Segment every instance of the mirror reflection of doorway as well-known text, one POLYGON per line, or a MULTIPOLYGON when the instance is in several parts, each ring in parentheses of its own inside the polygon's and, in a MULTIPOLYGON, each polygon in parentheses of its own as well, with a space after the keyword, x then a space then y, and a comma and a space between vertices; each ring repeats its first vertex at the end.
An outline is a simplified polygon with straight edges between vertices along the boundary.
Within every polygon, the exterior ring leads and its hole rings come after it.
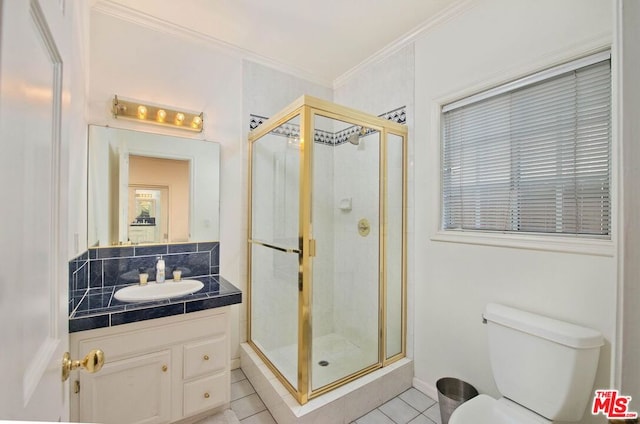
POLYGON ((168 223, 168 212, 169 187, 156 187, 158 188, 129 186, 129 212, 128 217, 129 227, 128 236, 131 243, 137 244, 166 242, 169 236, 168 223))
POLYGON ((127 234, 128 242, 135 244, 181 242, 189 240, 190 170, 190 161, 131 155, 129 157, 128 204, 126 208, 128 220, 127 234))

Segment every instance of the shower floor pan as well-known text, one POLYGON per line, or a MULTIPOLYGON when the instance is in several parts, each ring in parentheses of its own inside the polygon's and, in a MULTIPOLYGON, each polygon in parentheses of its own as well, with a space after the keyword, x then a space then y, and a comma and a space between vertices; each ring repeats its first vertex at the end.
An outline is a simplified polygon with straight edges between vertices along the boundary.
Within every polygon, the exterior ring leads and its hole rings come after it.
POLYGON ((311 400, 304 405, 300 405, 265 364, 248 343, 241 343, 241 368, 277 422, 282 424, 316 422, 349 423, 393 398, 411 387, 413 376, 413 361, 407 358, 402 359, 311 400))
MULTIPOLYGON (((377 346, 373 345, 362 347, 348 340, 343 336, 331 333, 314 339, 314 349, 312 361, 312 372, 314 383, 314 388, 319 388, 350 374, 356 372, 377 361, 377 346)), ((269 352, 269 356, 276 366, 289 381, 295 381, 297 373, 296 367, 297 361, 297 345, 290 345, 269 352)))

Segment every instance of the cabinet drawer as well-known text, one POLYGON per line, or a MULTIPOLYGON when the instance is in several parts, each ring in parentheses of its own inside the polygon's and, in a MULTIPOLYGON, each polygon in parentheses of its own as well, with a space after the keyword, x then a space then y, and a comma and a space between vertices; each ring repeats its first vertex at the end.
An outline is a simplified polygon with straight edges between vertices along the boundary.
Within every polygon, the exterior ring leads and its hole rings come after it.
POLYGON ((203 378, 184 384, 184 416, 188 416, 206 410, 218 407, 228 402, 228 388, 229 382, 228 373, 223 373, 213 376, 203 378))
POLYGON ((187 379, 215 371, 224 370, 227 365, 228 359, 228 349, 227 338, 223 336, 221 337, 185 344, 184 349, 183 379, 187 379))

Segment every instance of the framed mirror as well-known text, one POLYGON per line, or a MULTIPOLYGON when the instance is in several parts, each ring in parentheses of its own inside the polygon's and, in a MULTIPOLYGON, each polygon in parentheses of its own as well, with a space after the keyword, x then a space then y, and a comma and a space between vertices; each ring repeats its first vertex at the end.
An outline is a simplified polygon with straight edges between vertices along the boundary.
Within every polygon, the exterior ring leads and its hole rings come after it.
POLYGON ((220 145, 214 142, 129 130, 91 125, 89 129, 88 170, 88 247, 147 244, 213 241, 219 241, 219 175, 220 145))

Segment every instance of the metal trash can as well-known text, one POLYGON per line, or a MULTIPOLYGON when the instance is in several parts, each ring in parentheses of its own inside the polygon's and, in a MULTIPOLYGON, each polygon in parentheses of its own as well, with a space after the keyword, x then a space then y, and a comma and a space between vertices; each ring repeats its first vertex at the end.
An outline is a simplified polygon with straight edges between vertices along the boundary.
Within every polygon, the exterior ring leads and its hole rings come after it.
POLYGON ((466 401, 469 400, 478 395, 477 390, 470 384, 456 378, 446 377, 438 380, 436 384, 438 392, 438 399, 442 424, 448 424, 451 415, 456 408, 466 401))

